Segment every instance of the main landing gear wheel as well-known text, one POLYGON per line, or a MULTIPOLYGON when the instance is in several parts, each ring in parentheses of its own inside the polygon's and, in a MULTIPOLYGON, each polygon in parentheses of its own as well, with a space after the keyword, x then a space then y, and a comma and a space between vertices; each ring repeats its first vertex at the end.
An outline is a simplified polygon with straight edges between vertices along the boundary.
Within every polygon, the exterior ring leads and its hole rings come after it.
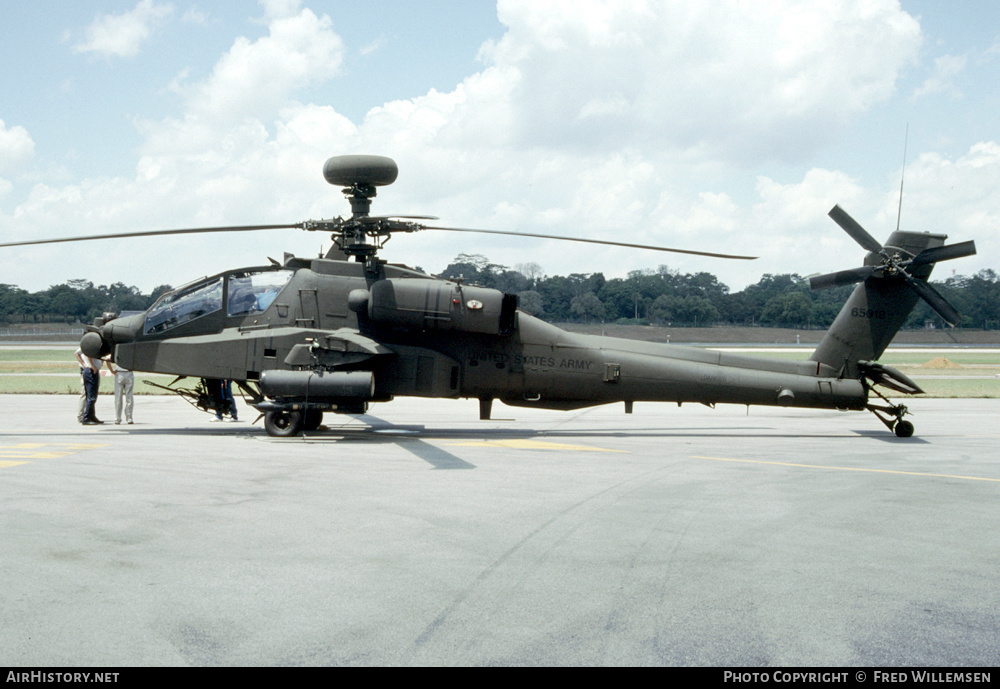
POLYGON ((910 421, 900 420, 895 423, 894 431, 897 437, 904 438, 908 438, 912 436, 914 432, 914 426, 910 421))
POLYGON ((264 420, 265 429, 270 436, 277 437, 292 437, 298 435, 303 427, 303 413, 295 411, 270 411, 265 413, 264 420))

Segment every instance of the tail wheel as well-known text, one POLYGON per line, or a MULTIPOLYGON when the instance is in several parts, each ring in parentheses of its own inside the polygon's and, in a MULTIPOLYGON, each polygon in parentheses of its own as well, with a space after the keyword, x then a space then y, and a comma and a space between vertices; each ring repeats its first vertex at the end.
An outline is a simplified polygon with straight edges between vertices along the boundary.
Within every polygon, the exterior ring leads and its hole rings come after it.
POLYGON ((914 430, 914 424, 902 418, 909 413, 907 406, 900 404, 894 404, 874 386, 870 386, 868 390, 883 400, 885 404, 878 404, 870 403, 865 407, 871 412, 890 430, 899 438, 907 438, 912 437, 914 430))
POLYGON ((303 415, 301 412, 285 411, 270 411, 265 413, 264 422, 265 429, 270 436, 277 437, 292 437, 298 435, 303 427, 303 415))

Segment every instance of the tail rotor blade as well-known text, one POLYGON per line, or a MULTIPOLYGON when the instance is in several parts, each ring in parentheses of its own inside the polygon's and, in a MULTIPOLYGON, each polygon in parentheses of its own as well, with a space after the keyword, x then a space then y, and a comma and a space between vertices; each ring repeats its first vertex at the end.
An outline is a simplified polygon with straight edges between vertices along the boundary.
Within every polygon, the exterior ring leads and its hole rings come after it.
POLYGON ((961 321, 961 315, 929 284, 923 280, 917 279, 904 273, 903 274, 910 287, 914 289, 918 294, 948 325, 955 326, 961 321))
POLYGON ((839 205, 835 205, 829 212, 829 216, 843 229, 860 245, 868 251, 876 253, 881 253, 883 248, 881 244, 873 237, 845 211, 839 205))
POLYGON ((913 258, 910 264, 914 266, 930 264, 941 261, 959 258, 977 254, 974 241, 967 241, 951 245, 937 247, 923 250, 913 258))
POLYGON ((819 290, 853 284, 863 281, 872 275, 878 268, 874 266, 864 266, 859 268, 835 272, 810 278, 810 287, 814 290, 819 290))

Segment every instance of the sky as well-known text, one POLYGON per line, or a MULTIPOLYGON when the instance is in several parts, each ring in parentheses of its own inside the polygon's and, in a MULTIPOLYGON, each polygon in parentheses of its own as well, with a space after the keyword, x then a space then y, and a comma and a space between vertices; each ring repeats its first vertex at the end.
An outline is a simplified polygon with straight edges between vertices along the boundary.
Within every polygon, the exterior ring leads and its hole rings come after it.
MULTIPOLYGON (((1000 7, 994 0, 713 0, 571 0, 374 0, 370 2, 279 0, 210 2, 13 0, 0 6, 0 242, 172 228, 283 223, 350 215, 348 202, 321 176, 324 160, 338 154, 374 154, 392 157, 400 167, 397 183, 380 188, 371 213, 433 215, 441 225, 552 234, 759 256, 746 262, 530 239, 434 232, 392 237, 381 257, 439 273, 460 253, 479 254, 507 267, 537 262, 546 275, 601 272, 609 278, 664 265, 681 273, 711 272, 735 292, 771 273, 817 274, 859 266, 865 253, 825 214, 838 203, 882 242, 895 229, 945 233, 955 242, 975 239, 979 254, 938 266, 934 280, 1000 266, 1000 7)), ((153 289, 283 256, 316 256, 330 244, 328 236, 293 229, 278 232, 111 240, 0 250, 0 281, 34 291, 75 279, 153 289)))

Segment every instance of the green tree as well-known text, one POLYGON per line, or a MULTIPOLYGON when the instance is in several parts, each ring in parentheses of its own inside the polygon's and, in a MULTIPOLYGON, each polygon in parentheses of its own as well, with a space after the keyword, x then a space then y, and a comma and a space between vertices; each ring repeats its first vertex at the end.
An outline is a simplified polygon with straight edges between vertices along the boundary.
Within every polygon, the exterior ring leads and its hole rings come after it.
POLYGON ((662 295, 652 302, 650 312, 653 319, 663 323, 680 323, 698 325, 708 325, 715 322, 719 319, 719 312, 709 299, 701 296, 693 295, 682 297, 674 295, 662 295))
POLYGON ((543 316, 545 313, 543 297, 539 292, 532 290, 527 290, 518 293, 519 307, 524 311, 534 316, 539 317, 543 316))
POLYGON ((592 292, 586 292, 585 294, 575 297, 571 301, 571 313, 587 322, 597 319, 603 318, 605 313, 604 306, 598 297, 592 292))
POLYGON ((47 291, 49 315, 54 318, 69 321, 84 320, 87 316, 91 306, 81 293, 81 291, 67 284, 53 286, 47 291))
POLYGON ((796 290, 792 290, 770 298, 766 303, 760 317, 761 322, 773 325, 778 325, 802 327, 810 323, 812 312, 812 304, 810 298, 803 292, 796 290))

